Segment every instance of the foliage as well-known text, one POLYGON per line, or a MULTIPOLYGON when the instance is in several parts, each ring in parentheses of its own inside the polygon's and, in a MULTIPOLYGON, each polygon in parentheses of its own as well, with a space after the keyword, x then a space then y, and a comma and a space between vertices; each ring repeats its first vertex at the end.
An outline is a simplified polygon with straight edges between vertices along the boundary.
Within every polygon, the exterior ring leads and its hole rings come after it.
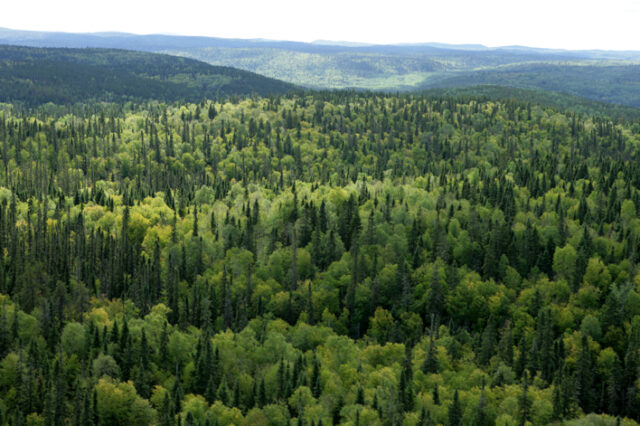
MULTIPOLYGON (((285 41, 229 39, 159 35, 109 34, 78 34, 24 31, 0 29, 0 43, 24 46, 78 48, 94 47, 163 53, 196 59, 214 65, 237 68, 310 88, 335 89, 351 88, 393 91, 440 87, 452 88, 447 93, 469 93, 463 86, 496 85, 500 88, 472 88, 473 95, 504 96, 539 103, 549 104, 582 112, 607 111, 607 115, 633 114, 637 118, 639 113, 631 109, 599 105, 596 101, 639 107, 638 76, 639 53, 632 51, 563 51, 515 46, 492 48, 479 45, 452 45, 433 43, 406 45, 365 45, 331 42, 306 43, 285 41), (514 92, 512 88, 536 89, 527 91, 518 90, 514 92)), ((251 90, 244 91, 241 84, 220 87, 221 93, 266 93, 261 88, 270 87, 271 93, 281 93, 289 89, 271 80, 259 80, 248 74, 234 82, 252 84, 251 90)), ((211 84, 211 79, 198 73, 197 78, 181 75, 170 79, 184 83, 193 78, 197 87, 219 87, 219 82, 211 84)), ((126 89, 136 92, 140 82, 147 93, 155 89, 148 80, 131 80, 130 75, 122 73, 118 79, 132 83, 126 89)), ((185 87, 174 87, 166 84, 167 95, 185 91, 185 87)), ((240 76, 240 71, 218 69, 217 74, 240 76)), ((108 74, 98 74, 100 69, 91 69, 97 75, 102 75, 113 86, 108 74)), ((184 99, 199 100, 202 95, 194 97, 183 95, 184 99)), ((63 94, 56 92, 58 99, 64 99, 63 94)))
POLYGON ((293 90, 295 86, 248 72, 227 67, 213 66, 195 60, 166 55, 109 49, 58 49, 0 46, 0 102, 19 102, 32 106, 46 103, 69 104, 92 101, 100 102, 161 100, 168 102, 181 100, 196 101, 206 97, 213 98, 233 95, 280 94, 293 90))
POLYGON ((635 423, 640 417, 638 389, 640 333, 640 218, 640 139, 632 125, 520 102, 346 92, 317 93, 218 102, 109 105, 54 110, 6 108, 0 115, 0 424, 321 424, 546 424, 579 419, 577 424, 635 423))

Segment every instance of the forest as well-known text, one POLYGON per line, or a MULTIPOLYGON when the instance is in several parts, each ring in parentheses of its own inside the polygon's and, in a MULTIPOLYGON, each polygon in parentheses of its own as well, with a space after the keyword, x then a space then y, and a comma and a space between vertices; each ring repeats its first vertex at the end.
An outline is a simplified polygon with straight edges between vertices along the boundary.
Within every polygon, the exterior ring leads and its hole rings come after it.
POLYGON ((417 425, 634 425, 640 418, 640 121, 614 120, 513 100, 407 94, 393 95, 340 91, 226 98, 170 103, 151 101, 53 108, 0 105, 0 425, 417 425))
POLYGON ((86 49, 40 48, 0 45, 0 102, 10 102, 32 107, 46 103, 61 105, 81 103, 117 102, 157 100, 167 102, 183 101, 192 102, 207 98, 237 95, 261 95, 282 94, 295 89, 294 85, 242 70, 220 66, 214 66, 195 60, 166 55, 111 49, 86 49))
POLYGON ((619 104, 594 101, 588 99, 549 90, 515 88, 495 85, 475 85, 471 86, 447 87, 426 89, 418 92, 429 97, 451 97, 463 102, 473 99, 477 101, 513 101, 534 104, 544 107, 560 110, 564 113, 572 113, 580 115, 592 115, 608 117, 613 122, 637 122, 640 118, 640 108, 632 107, 619 104))
MULTIPOLYGON (((535 48, 515 45, 499 47, 489 47, 479 44, 418 43, 414 44, 369 44, 328 41, 302 42, 261 39, 245 39, 152 34, 142 35, 127 33, 75 33, 15 30, 0 27, 0 44, 41 47, 88 48, 125 49, 166 54, 195 59, 214 65, 241 69, 308 88, 323 89, 352 89, 386 91, 412 91, 436 88, 458 88, 462 86, 497 85, 507 88, 534 89, 547 92, 553 91, 598 102, 640 107, 640 52, 631 50, 574 50, 535 48)), ((242 85, 235 85, 234 90, 242 90, 242 85)), ((575 100, 580 104, 585 100, 575 100)))
POLYGON ((498 68, 491 70, 478 70, 445 77, 438 81, 425 81, 425 87, 454 87, 483 85, 488 84, 529 89, 540 89, 546 91, 563 93, 605 103, 631 106, 636 108, 640 108, 640 103, 636 89, 640 81, 640 66, 636 63, 627 64, 607 63, 579 63, 570 65, 549 63, 535 63, 531 64, 518 64, 498 68))

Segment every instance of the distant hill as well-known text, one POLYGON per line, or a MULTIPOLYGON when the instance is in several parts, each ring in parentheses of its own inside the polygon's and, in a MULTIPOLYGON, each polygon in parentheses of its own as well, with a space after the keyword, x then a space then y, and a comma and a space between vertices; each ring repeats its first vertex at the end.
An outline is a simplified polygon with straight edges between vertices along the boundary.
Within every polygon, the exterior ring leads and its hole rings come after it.
POLYGON ((295 89, 294 85, 245 71, 228 67, 214 66, 196 60, 161 54, 111 49, 95 49, 40 48, 9 46, 0 46, 0 102, 22 102, 30 106, 50 102, 61 104, 90 101, 159 100, 171 102, 179 100, 192 101, 229 95, 246 95, 254 93, 262 95, 283 93, 295 89))
POLYGON ((530 89, 539 89, 564 93, 597 101, 640 107, 640 64, 614 65, 599 64, 595 65, 579 65, 544 63, 535 63, 510 66, 493 69, 463 72, 426 82, 423 87, 454 87, 484 85, 497 85, 530 89))
POLYGON ((492 48, 476 44, 454 45, 439 43, 380 45, 323 40, 311 43, 257 39, 231 39, 166 35, 137 35, 125 33, 99 33, 83 34, 23 31, 0 29, 0 43, 30 46, 53 47, 93 47, 127 49, 150 52, 158 52, 201 60, 210 64, 238 68, 306 87, 328 89, 352 88, 391 91, 410 91, 438 87, 451 87, 475 85, 493 85, 561 92, 597 101, 640 107, 640 51, 607 51, 599 50, 577 51, 511 46, 492 48))

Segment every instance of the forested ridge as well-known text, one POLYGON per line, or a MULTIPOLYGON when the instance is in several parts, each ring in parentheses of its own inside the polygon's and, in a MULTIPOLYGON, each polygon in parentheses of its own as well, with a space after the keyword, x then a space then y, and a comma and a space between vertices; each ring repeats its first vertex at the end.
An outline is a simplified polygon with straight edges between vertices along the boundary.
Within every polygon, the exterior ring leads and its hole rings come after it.
POLYGON ((640 124, 584 116, 521 102, 343 92, 167 105, 162 103, 94 105, 53 114, 51 107, 26 111, 3 104, 0 119, 0 424, 23 425, 254 425, 454 425, 633 424, 640 418, 640 276, 637 265, 640 258, 640 124))
POLYGON ((40 48, 0 45, 0 102, 12 102, 32 106, 48 103, 62 104, 135 101, 140 102, 153 100, 167 102, 181 101, 192 102, 207 98, 213 99, 234 95, 272 95, 282 94, 295 89, 294 85, 245 71, 223 66, 213 66, 196 60, 159 54, 112 49, 82 49, 40 48))
POLYGON ((594 101, 587 99, 548 90, 530 89, 522 89, 493 85, 475 85, 423 90, 421 93, 430 97, 441 97, 446 96, 458 99, 473 98, 482 101, 512 101, 529 103, 560 110, 566 113, 574 113, 580 115, 592 115, 609 117, 615 121, 624 120, 638 121, 640 117, 640 108, 594 101))
POLYGON ((640 101, 636 90, 639 82, 640 66, 635 63, 621 65, 614 63, 587 63, 574 65, 551 63, 529 63, 496 68, 492 70, 476 70, 472 72, 463 72, 443 78, 439 81, 425 81, 425 87, 455 87, 494 84, 509 87, 544 90, 550 93, 563 93, 605 103, 631 106, 636 108, 640 107, 640 101))
MULTIPOLYGON (((562 99, 565 94, 592 100, 640 108, 640 52, 617 50, 568 50, 535 48, 520 46, 488 47, 476 44, 458 45, 435 43, 367 45, 326 41, 310 43, 256 39, 233 39, 171 35, 139 35, 124 33, 74 33, 15 30, 0 28, 0 44, 43 47, 123 49, 162 53, 196 59, 214 65, 237 68, 310 88, 337 89, 354 88, 387 91, 412 91, 430 88, 453 88, 491 84, 508 88, 533 89, 547 92, 546 97, 551 96, 562 99)), ((129 93, 140 93, 136 85, 129 85, 129 93)), ((147 80, 143 85, 150 91, 154 90, 147 80)), ((180 97, 168 99, 154 97, 167 101, 180 100, 180 97)), ((98 68, 92 71, 97 77, 102 70, 98 68)), ((264 86, 275 82, 259 82, 264 86)), ((187 101, 201 100, 184 97, 187 101)), ((241 84, 232 89, 242 89, 241 84)), ((271 90, 272 95, 281 90, 271 90)))

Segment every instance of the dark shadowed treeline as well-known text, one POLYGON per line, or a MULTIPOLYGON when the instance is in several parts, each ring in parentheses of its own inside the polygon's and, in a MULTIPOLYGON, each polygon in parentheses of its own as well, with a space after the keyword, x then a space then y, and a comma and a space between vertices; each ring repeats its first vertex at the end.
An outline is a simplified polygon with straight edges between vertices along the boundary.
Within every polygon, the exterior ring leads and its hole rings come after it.
POLYGON ((214 66, 195 60, 166 55, 111 49, 64 49, 38 48, 0 45, 0 102, 14 102, 31 106, 47 103, 64 104, 95 102, 112 102, 161 100, 165 102, 184 101, 199 101, 204 98, 218 98, 234 95, 272 95, 283 94, 296 88, 290 84, 249 72, 222 66, 214 66))

